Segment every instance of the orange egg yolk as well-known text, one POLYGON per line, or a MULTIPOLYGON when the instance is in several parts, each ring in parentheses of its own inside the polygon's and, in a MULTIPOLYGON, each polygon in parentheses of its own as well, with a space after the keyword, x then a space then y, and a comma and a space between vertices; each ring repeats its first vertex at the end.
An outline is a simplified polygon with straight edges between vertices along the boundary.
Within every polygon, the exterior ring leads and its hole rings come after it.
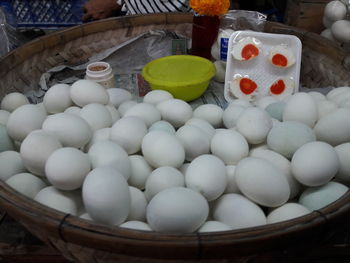
POLYGON ((259 50, 256 46, 252 44, 247 44, 249 45, 244 46, 241 53, 242 57, 244 60, 248 60, 253 58, 259 55, 259 50))
POLYGON ((288 63, 288 60, 284 55, 280 54, 275 54, 272 59, 272 63, 277 66, 284 67, 286 67, 288 63))
POLYGON ((279 95, 283 93, 286 87, 284 82, 283 80, 279 80, 277 81, 273 84, 272 85, 270 88, 270 92, 275 95, 279 95))
POLYGON ((247 95, 251 94, 252 93, 257 89, 257 84, 255 82, 248 78, 242 78, 240 81, 240 88, 243 93, 247 95))

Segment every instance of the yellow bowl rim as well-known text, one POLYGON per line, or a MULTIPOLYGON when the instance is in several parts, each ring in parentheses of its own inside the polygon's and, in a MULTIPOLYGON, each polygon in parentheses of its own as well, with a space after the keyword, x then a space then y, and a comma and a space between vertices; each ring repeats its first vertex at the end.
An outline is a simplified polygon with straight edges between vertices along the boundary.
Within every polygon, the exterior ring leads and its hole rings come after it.
POLYGON ((155 85, 171 87, 180 86, 187 86, 199 84, 206 82, 207 82, 214 77, 216 73, 216 69, 213 63, 209 60, 205 58, 197 56, 191 55, 170 55, 153 60, 145 65, 142 70, 142 75, 144 79, 152 85, 154 84, 155 85), (187 81, 175 82, 163 80, 156 79, 151 76, 147 73, 147 69, 155 63, 159 62, 160 60, 177 59, 181 59, 179 58, 183 58, 205 62, 209 67, 208 67, 210 75, 206 78, 201 80, 202 81, 187 81))

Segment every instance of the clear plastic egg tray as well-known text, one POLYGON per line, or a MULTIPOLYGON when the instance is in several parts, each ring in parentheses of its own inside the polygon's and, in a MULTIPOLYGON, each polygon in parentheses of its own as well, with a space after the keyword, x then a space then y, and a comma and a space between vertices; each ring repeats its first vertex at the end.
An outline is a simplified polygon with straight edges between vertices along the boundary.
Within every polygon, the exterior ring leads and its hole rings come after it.
POLYGON ((292 80, 294 83, 294 89, 293 93, 298 92, 299 88, 299 84, 302 46, 301 41, 295 36, 291 35, 266 33, 251 31, 237 31, 232 34, 229 40, 225 81, 224 95, 226 100, 230 102, 235 99, 237 99, 229 89, 234 78, 238 76, 247 77, 253 80, 258 86, 257 92, 252 102, 256 101, 263 97, 268 95, 268 91, 271 85, 277 80, 282 78, 292 80), (234 59, 231 53, 233 49, 240 40, 247 37, 257 38, 261 43, 259 55, 253 59, 245 61, 234 59), (295 63, 287 68, 282 68, 274 66, 269 60, 270 49, 280 45, 288 47, 295 58, 295 63))

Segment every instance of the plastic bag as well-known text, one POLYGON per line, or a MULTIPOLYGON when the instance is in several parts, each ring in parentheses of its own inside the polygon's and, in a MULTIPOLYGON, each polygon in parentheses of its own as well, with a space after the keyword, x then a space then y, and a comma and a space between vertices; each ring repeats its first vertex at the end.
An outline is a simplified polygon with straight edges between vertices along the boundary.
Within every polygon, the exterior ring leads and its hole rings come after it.
POLYGON ((260 32, 264 30, 265 23, 267 19, 267 16, 261 13, 253 11, 241 10, 230 10, 227 14, 222 17, 221 20, 218 37, 212 48, 211 54, 215 62, 217 73, 215 77, 215 80, 222 83, 225 79, 226 64, 229 39, 231 35, 234 31, 245 30, 250 30, 260 32))
POLYGON ((0 7, 0 56, 2 56, 9 52, 15 48, 26 42, 25 38, 19 33, 18 33, 14 27, 7 23, 5 15, 2 9, 0 7))

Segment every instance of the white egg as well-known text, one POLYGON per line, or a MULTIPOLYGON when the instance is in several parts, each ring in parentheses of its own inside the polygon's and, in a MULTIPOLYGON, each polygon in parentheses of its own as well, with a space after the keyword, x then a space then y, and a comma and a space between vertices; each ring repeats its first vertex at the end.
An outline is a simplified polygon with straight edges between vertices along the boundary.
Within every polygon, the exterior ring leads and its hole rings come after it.
POLYGON ((80 114, 81 108, 76 106, 72 106, 68 108, 63 112, 65 113, 72 114, 76 116, 80 117, 80 114))
POLYGON ((306 143, 311 142, 316 140, 316 136, 314 131, 308 126, 300 122, 290 121, 286 121, 277 126, 273 127, 270 131, 267 138, 267 143, 269 148, 274 151, 282 155, 288 159, 291 159, 296 150, 306 143))
POLYGON ((287 202, 290 196, 290 187, 285 175, 281 170, 271 163, 261 158, 247 157, 239 162, 236 167, 235 174, 236 182, 241 192, 250 199, 261 205, 269 207, 277 207, 287 202))
POLYGON ((163 131, 168 132, 171 134, 175 134, 175 129, 169 122, 161 120, 154 123, 150 126, 148 130, 151 131, 155 130, 159 130, 163 131))
POLYGON ((299 203, 307 208, 311 211, 320 209, 332 203, 341 197, 347 192, 349 188, 342 184, 335 182, 330 182, 326 184, 318 187, 307 188, 301 195, 299 199, 299 203))
POLYGON ((130 210, 127 219, 129 221, 133 220, 142 221, 144 222, 146 219, 146 210, 148 203, 146 198, 144 192, 143 192, 137 188, 130 186, 129 187, 130 195, 131 199, 130 210))
POLYGON ((131 200, 129 187, 123 175, 115 169, 111 167, 100 167, 93 170, 86 176, 82 189, 82 194, 83 200, 86 210, 93 220, 99 223, 110 225, 118 225, 124 222, 128 216, 131 204, 131 200))
POLYGON ((71 192, 61 191, 52 186, 48 186, 40 190, 34 199, 36 201, 51 208, 55 209, 61 212, 68 214, 77 215, 77 205, 73 197, 72 196, 71 192))
POLYGON ((99 84, 91 80, 83 79, 79 80, 78 80, 72 84, 70 91, 71 98, 74 103, 78 106, 82 107, 88 104, 95 103, 104 104, 108 104, 109 100, 109 95, 105 88, 99 84))
POLYGON ((301 187, 299 182, 295 179, 292 173, 292 167, 290 161, 280 154, 276 152, 270 150, 264 149, 257 149, 253 151, 252 151, 250 155, 252 157, 260 158, 270 162, 271 163, 281 170, 286 177, 290 187, 290 198, 288 199, 292 199, 298 195, 301 187))
POLYGON ((210 147, 212 154, 220 158, 227 165, 234 165, 238 163, 242 159, 248 156, 249 148, 248 142, 246 140, 240 133, 232 130, 221 130, 216 133, 213 137, 211 141, 211 147, 210 147))
POLYGON ((152 166, 156 168, 163 166, 169 166, 177 168, 181 166, 184 162, 185 158, 185 151, 183 146, 177 137, 166 132, 162 131, 152 131, 144 136, 141 146, 143 155, 147 162, 152 166))
POLYGON ((283 68, 287 68, 295 64, 296 60, 292 50, 286 45, 279 45, 271 48, 269 55, 269 60, 272 65, 278 67, 283 68))
POLYGON ((93 131, 95 131, 104 128, 110 127, 112 124, 112 118, 111 114, 108 109, 104 105, 95 103, 91 103, 93 104, 88 104, 83 107, 80 112, 80 117, 84 119, 90 126, 93 131))
POLYGON ((300 147, 294 154, 291 162, 293 174, 296 179, 301 183, 305 185, 314 187, 319 186, 325 184, 331 180, 335 176, 339 169, 339 159, 336 152, 332 146, 323 142, 317 141, 308 143, 300 147))
POLYGON ((262 97, 255 102, 256 107, 259 107, 261 109, 266 109, 266 107, 273 103, 276 103, 278 101, 276 97, 272 96, 265 96, 263 97, 262 97))
POLYGON ((110 140, 111 130, 111 128, 104 128, 94 131, 93 135, 91 139, 87 145, 85 146, 84 150, 87 151, 91 148, 91 146, 97 142, 102 141, 106 141, 110 140))
POLYGON ((240 75, 233 77, 233 79, 228 83, 230 83, 229 92, 236 98, 243 100, 250 101, 248 102, 255 100, 258 93, 259 88, 256 82, 248 77, 244 77, 240 75))
POLYGON ((23 105, 29 104, 29 102, 27 98, 21 93, 17 92, 12 92, 14 93, 10 93, 4 96, 1 102, 0 108, 3 110, 10 112, 12 112, 16 109, 23 105))
POLYGON ((179 168, 178 168, 181 173, 185 175, 188 168, 190 164, 191 163, 185 163, 179 168))
POLYGON ((211 232, 225 231, 229 231, 233 229, 229 226, 225 224, 218 221, 206 221, 198 230, 198 232, 202 233, 211 232))
POLYGON ((207 219, 209 211, 209 207, 207 202, 204 197, 195 191, 186 188, 176 187, 172 188, 166 189, 156 195, 150 202, 147 208, 146 217, 147 215, 147 221, 153 231, 168 233, 191 233, 197 230, 207 219))
POLYGON ((106 90, 109 96, 109 103, 115 107, 119 107, 123 102, 130 101, 132 98, 132 94, 128 91, 124 89, 118 88, 110 88, 106 90))
POLYGON ((119 226, 119 227, 124 228, 136 230, 148 231, 152 231, 152 230, 148 224, 144 222, 136 221, 128 221, 120 225, 119 226))
POLYGON ((43 121, 42 129, 47 132, 54 134, 65 147, 73 147, 78 148, 82 147, 89 142, 92 137, 93 132, 89 125, 85 120, 80 117, 67 113, 60 113, 48 116, 44 122, 43 121))
POLYGON ((335 147, 335 150, 338 156, 340 165, 338 172, 336 175, 336 178, 340 179, 346 182, 350 182, 350 161, 349 163, 350 157, 350 143, 343 143, 345 144, 341 144, 335 147))
POLYGON ((109 104, 105 106, 110 113, 112 118, 112 124, 113 124, 118 120, 121 118, 121 117, 117 109, 112 105, 109 105, 109 104))
POLYGON ((114 168, 124 176, 127 181, 130 176, 131 172, 131 164, 128 155, 124 149, 116 143, 111 141, 99 141, 91 146, 88 152, 91 162, 93 169, 101 167, 109 166, 114 168))
POLYGON ((42 130, 35 130, 28 135, 21 144, 20 151, 21 156, 23 163, 27 170, 36 175, 45 176, 45 165, 49 157, 52 153, 58 149, 62 148, 62 144, 60 142, 55 136, 50 133, 46 132, 42 130))
POLYGON ((260 207, 243 196, 239 194, 225 194, 215 202, 213 209, 213 215, 214 219, 227 225, 231 227, 233 230, 264 225, 266 224, 266 217, 264 213, 260 207))
POLYGON ((350 108, 340 108, 326 115, 320 119, 317 123, 314 128, 315 133, 318 140, 326 142, 334 146, 336 146, 340 144, 345 143, 350 141, 350 108))
POLYGON ((307 125, 312 128, 315 124, 318 118, 317 106, 313 98, 307 93, 301 92, 299 93, 295 93, 289 100, 286 104, 283 114, 283 121, 298 121, 303 123, 307 125))
POLYGON ((336 41, 333 36, 332 33, 331 29, 330 28, 326 28, 326 29, 322 31, 320 35, 330 40, 335 41, 336 41))
POLYGON ((332 25, 332 24, 335 22, 329 19, 325 16, 323 16, 322 21, 323 24, 326 29, 330 29, 332 25))
POLYGON ((178 170, 172 167, 163 166, 152 171, 148 178, 147 179, 145 186, 145 192, 144 192, 147 199, 147 200, 151 200, 156 194, 168 188, 177 187, 184 187, 185 183, 185 178, 183 174, 178 170))
POLYGON ((118 111, 120 114, 122 118, 128 110, 137 104, 137 102, 132 100, 127 100, 129 101, 125 101, 119 105, 118 110, 118 111))
POLYGON ((293 80, 289 78, 283 78, 276 80, 269 88, 268 93, 269 91, 269 95, 275 98, 280 101, 284 101, 291 96, 294 92, 295 88, 295 84, 293 80))
POLYGON ((197 127, 192 125, 185 125, 180 128, 177 131, 175 135, 183 145, 185 152, 185 158, 187 161, 191 161, 197 157, 203 154, 208 154, 210 150, 210 141, 208 137, 204 131, 197 127))
POLYGON ((193 114, 191 106, 186 102, 182 100, 176 99, 169 99, 171 100, 164 101, 156 105, 161 114, 162 119, 169 122, 170 123, 176 128, 183 126, 192 116, 193 114))
POLYGON ((90 217, 88 213, 83 213, 83 214, 79 216, 81 218, 86 220, 93 221, 91 217, 90 217))
POLYGON ((5 181, 7 182, 6 183, 17 191, 26 196, 29 198, 34 199, 40 190, 47 186, 46 183, 34 175, 29 173, 21 173, 14 175, 5 181))
POLYGON ((4 110, 0 110, 0 124, 6 126, 8 119, 10 115, 10 112, 4 110))
POLYGON ((223 109, 217 105, 211 104, 203 104, 205 105, 201 105, 194 110, 193 113, 193 117, 196 118, 203 119, 207 121, 215 128, 222 127, 222 121, 223 109))
POLYGON ((330 100, 331 101, 338 105, 342 104, 345 101, 349 99, 350 99, 350 91, 345 91, 341 93, 337 96, 333 96, 330 100))
POLYGON ((161 120, 161 114, 159 110, 152 104, 144 103, 139 103, 134 106, 127 111, 124 115, 124 117, 131 117, 129 116, 137 117, 144 121, 147 126, 148 127, 149 127, 154 123, 161 120))
POLYGON ((305 207, 297 203, 287 203, 277 208, 268 214, 267 218, 267 222, 268 224, 281 222, 282 221, 290 220, 311 213, 311 211, 305 207))
POLYGON ((334 22, 331 27, 332 34, 335 39, 340 42, 346 43, 350 43, 350 21, 346 20, 341 20, 334 22))
POLYGON ((32 131, 41 128, 43 123, 46 118, 46 114, 35 105, 31 104, 27 104, 19 107, 14 110, 9 117, 7 124, 7 132, 11 138, 17 141, 23 141, 26 136, 32 131))
POLYGON ((0 125, 0 152, 9 151, 15 150, 14 142, 13 141, 8 134, 7 131, 6 127, 1 124, 0 125))
POLYGON ((242 113, 243 113, 246 108, 246 107, 238 105, 231 105, 225 109, 223 113, 223 122, 225 127, 229 129, 235 127, 238 119, 242 113))
POLYGON ((63 112, 68 108, 73 105, 73 101, 71 100, 70 93, 70 86, 66 84, 56 84, 49 88, 46 92, 43 99, 43 103, 47 112, 53 114, 51 113, 56 113, 63 112))
POLYGON ((319 92, 315 91, 308 92, 308 94, 313 98, 316 103, 320 101, 322 101, 327 100, 326 96, 323 94, 319 92))
POLYGON ((225 82, 226 66, 225 62, 221 61, 222 60, 218 60, 214 62, 214 65, 216 69, 216 73, 214 77, 215 80, 219 82, 223 83, 225 82))
POLYGON ((110 136, 111 140, 117 143, 124 148, 125 151, 129 154, 133 154, 140 151, 143 138, 147 133, 147 127, 144 121, 137 117, 124 117, 116 122, 112 127, 110 136))
POLYGON ((234 165, 228 165, 226 166, 227 182, 227 186, 224 192, 224 193, 228 194, 229 193, 240 193, 240 191, 237 185, 235 177, 235 170, 236 166, 234 165))
POLYGON ((326 97, 328 100, 332 100, 333 101, 336 97, 341 96, 342 96, 342 93, 350 91, 350 87, 345 86, 343 87, 334 88, 327 93, 326 97))
POLYGON ((131 155, 129 157, 131 165, 131 174, 128 180, 129 185, 137 188, 141 190, 145 189, 145 184, 147 180, 153 169, 150 166, 146 161, 143 156, 139 155, 131 155))
POLYGON ((239 117, 237 120, 237 129, 246 139, 250 144, 257 144, 261 143, 265 141, 268 134, 272 127, 272 120, 266 111, 260 109, 255 107, 250 107, 245 110, 239 117))
POLYGON ((338 1, 330 1, 325 7, 324 12, 324 16, 328 19, 332 21, 336 21, 340 20, 344 18, 347 12, 347 8, 342 2, 338 1))
POLYGON ((268 112, 271 117, 278 120, 278 121, 282 121, 283 119, 283 113, 286 103, 284 102, 276 102, 269 105, 265 108, 265 111, 268 112))
POLYGON ((241 106, 245 108, 251 107, 254 105, 252 104, 248 101, 241 99, 233 99, 229 104, 227 108, 231 107, 232 106, 241 106))
POLYGON ((217 199, 225 190, 227 186, 227 182, 226 167, 223 161, 217 157, 213 155, 206 154, 198 157, 192 161, 187 169, 185 176, 185 181, 186 187, 194 190, 200 193, 209 201, 217 199))
POLYGON ((12 176, 16 174, 26 172, 26 170, 23 164, 21 157, 19 153, 15 151, 5 151, 0 153, 0 165, 1 169, 0 170, 0 180, 6 181, 8 179, 12 176))
POLYGON ((318 119, 320 119, 326 115, 332 112, 333 112, 338 109, 338 107, 334 102, 327 100, 321 100, 323 101, 318 101, 317 104, 318 115, 318 119))
POLYGON ((253 59, 259 55, 261 51, 260 50, 262 44, 260 40, 256 38, 252 37, 245 37, 238 41, 238 42, 233 44, 231 54, 233 58, 240 61, 244 61, 253 59))
POLYGON ((143 99, 143 102, 146 103, 154 104, 155 105, 163 101, 169 100, 174 98, 172 94, 164 90, 152 90, 145 95, 143 99))
POLYGON ((48 113, 45 107, 43 102, 42 102, 35 104, 35 105, 46 114, 48 114, 48 113))
POLYGON ((215 130, 213 126, 208 122, 202 119, 194 118, 190 118, 185 124, 185 125, 189 125, 194 126, 198 128, 199 128, 206 133, 209 139, 211 139, 214 134, 215 134, 215 130))
POLYGON ((88 155, 82 152, 75 148, 66 147, 57 150, 52 153, 48 158, 45 166, 45 170, 46 176, 50 183, 58 189, 63 190, 73 190, 77 189, 81 187, 87 174, 91 171, 91 164, 88 155))

